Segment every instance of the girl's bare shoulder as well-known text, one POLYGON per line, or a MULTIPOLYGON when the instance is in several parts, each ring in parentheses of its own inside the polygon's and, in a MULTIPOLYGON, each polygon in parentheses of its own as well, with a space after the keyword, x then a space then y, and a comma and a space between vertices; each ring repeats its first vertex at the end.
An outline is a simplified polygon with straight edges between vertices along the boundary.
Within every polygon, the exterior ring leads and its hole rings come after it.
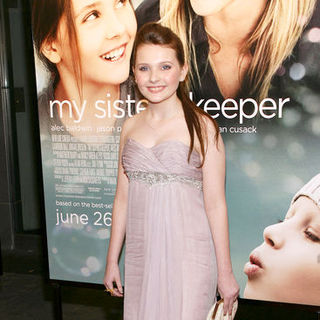
POLYGON ((124 122, 122 128, 122 133, 123 137, 125 137, 130 133, 141 126, 141 125, 145 120, 145 110, 141 112, 137 114, 136 114, 132 117, 127 118, 124 122))

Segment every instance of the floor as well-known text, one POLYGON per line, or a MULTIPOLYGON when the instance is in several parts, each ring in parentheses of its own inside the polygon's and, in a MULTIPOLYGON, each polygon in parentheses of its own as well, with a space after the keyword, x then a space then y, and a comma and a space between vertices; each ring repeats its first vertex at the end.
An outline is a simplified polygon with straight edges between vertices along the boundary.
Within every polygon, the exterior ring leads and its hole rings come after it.
MULTIPOLYGON (((37 250, 37 245, 24 243, 20 248, 13 251, 2 250, 3 273, 0 277, 0 320, 55 320, 59 319, 56 312, 55 303, 56 292, 52 284, 48 282, 46 275, 46 262, 41 251, 37 250)), ((97 320, 122 320, 123 299, 111 297, 103 291, 103 287, 95 288, 62 286, 61 291, 63 320, 80 320, 84 319, 97 320)))
MULTIPOLYGON (((35 320, 39 319, 55 320, 54 303, 54 296, 53 289, 44 280, 40 275, 34 274, 24 274, 4 273, 0 278, 0 318, 8 320, 35 320)), ((65 286, 62 290, 62 297, 63 303, 62 305, 63 319, 67 320, 76 319, 87 319, 98 320, 102 319, 113 320, 118 320, 122 319, 121 311, 122 305, 122 301, 113 301, 114 298, 107 297, 103 291, 100 292, 94 289, 82 288, 81 290, 65 286)))

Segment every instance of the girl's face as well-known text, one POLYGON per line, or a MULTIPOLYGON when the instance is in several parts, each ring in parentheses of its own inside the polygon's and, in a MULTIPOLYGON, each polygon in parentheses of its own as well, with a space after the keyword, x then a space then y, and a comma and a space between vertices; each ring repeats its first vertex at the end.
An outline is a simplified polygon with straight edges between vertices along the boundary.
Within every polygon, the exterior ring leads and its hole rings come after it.
POLYGON ((320 305, 320 208, 309 198, 301 195, 290 208, 283 222, 273 225, 267 227, 264 232, 264 242, 251 253, 250 260, 245 266, 244 271, 248 277, 248 281, 244 293, 245 298, 286 302, 316 305, 320 305))
MULTIPOLYGON (((72 0, 75 27, 78 43, 81 70, 83 82, 91 82, 95 84, 118 84, 126 80, 128 76, 130 64, 130 57, 137 26, 134 12, 128 0, 72 0)), ((71 44, 68 35, 66 18, 63 16, 59 25, 57 38, 52 44, 58 56, 57 61, 51 61, 57 64, 61 79, 66 74, 73 75, 73 60, 76 58, 72 55, 71 44)))
POLYGON ((147 44, 141 44, 137 50, 134 71, 136 82, 141 93, 150 103, 158 103, 177 98, 176 97, 176 91, 179 85, 179 82, 184 80, 187 72, 187 65, 181 66, 177 59, 175 50, 166 46, 147 44))
POLYGON ((203 16, 207 16, 218 12, 223 9, 234 0, 190 0, 190 1, 192 8, 197 15, 203 16))

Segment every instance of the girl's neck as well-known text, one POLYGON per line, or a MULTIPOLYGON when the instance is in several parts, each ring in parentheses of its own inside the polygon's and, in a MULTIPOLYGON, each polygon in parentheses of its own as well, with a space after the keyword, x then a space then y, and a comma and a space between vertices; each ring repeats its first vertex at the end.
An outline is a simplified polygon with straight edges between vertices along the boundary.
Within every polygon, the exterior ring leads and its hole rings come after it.
POLYGON ((205 27, 209 35, 211 35, 214 39, 218 41, 221 47, 234 47, 241 48, 255 28, 266 6, 267 0, 234 0, 220 11, 211 15, 204 17, 204 21, 205 27))
POLYGON ((168 120, 180 115, 184 113, 182 107, 181 102, 178 97, 175 95, 168 99, 168 100, 157 103, 149 103, 146 111, 147 111, 149 117, 156 121, 168 120))

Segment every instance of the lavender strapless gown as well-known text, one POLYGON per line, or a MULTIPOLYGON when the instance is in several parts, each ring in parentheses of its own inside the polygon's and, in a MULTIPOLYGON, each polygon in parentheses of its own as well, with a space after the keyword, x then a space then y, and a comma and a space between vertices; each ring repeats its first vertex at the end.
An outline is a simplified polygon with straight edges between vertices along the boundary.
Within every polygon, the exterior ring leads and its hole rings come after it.
POLYGON ((188 164, 187 159, 189 147, 180 141, 174 140, 165 141, 151 148, 146 147, 132 139, 128 139, 123 150, 122 164, 129 179, 128 209, 126 235, 124 320, 205 320, 210 307, 215 300, 217 281, 217 272, 214 246, 204 206, 202 187, 202 170, 196 167, 200 165, 200 155, 194 150, 188 164))

